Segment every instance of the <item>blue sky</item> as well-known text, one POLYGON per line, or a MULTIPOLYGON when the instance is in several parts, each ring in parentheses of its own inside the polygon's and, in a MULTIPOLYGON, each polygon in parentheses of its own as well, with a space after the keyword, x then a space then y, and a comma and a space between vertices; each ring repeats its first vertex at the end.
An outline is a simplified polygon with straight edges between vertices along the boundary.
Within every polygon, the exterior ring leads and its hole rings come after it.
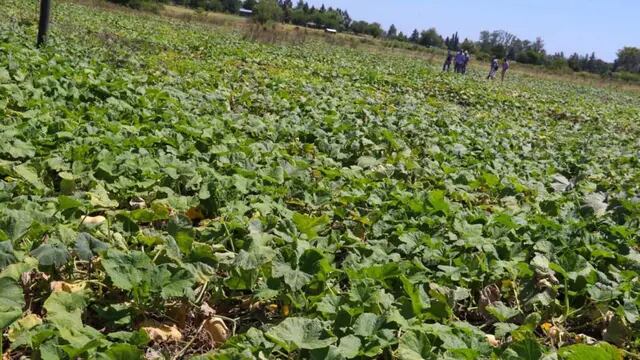
POLYGON ((414 28, 423 29, 435 27, 444 37, 458 30, 461 39, 468 37, 476 41, 481 30, 507 30, 522 39, 534 40, 538 36, 543 37, 548 52, 564 51, 566 55, 576 52, 583 54, 595 51, 598 57, 608 61, 615 60, 617 51, 624 46, 633 46, 640 47, 640 0, 456 0, 307 0, 310 4, 318 6, 322 4, 346 9, 353 19, 380 22, 386 30, 393 22, 400 31, 411 33, 414 28))

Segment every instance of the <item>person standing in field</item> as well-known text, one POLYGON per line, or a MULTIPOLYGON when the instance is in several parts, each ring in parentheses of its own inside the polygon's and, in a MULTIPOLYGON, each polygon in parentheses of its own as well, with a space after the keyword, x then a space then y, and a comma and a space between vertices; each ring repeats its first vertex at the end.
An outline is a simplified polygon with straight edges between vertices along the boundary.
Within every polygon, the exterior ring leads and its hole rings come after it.
POLYGON ((465 51, 463 57, 464 55, 464 60, 462 70, 462 74, 466 74, 467 66, 470 60, 470 56, 468 52, 469 51, 465 51))
POLYGON ((505 76, 510 67, 510 64, 508 58, 505 58, 502 65, 501 81, 503 82, 505 78, 505 76))
POLYGON ((460 49, 457 54, 455 58, 455 72, 458 73, 462 73, 465 60, 465 57, 462 51, 460 49))
POLYGON ((443 72, 448 72, 450 71, 450 67, 453 60, 453 56, 450 50, 449 50, 445 61, 443 67, 443 72))
POLYGON ((491 63, 490 67, 490 71, 488 77, 487 75, 487 79, 491 79, 491 80, 495 79, 496 74, 499 69, 499 61, 497 57, 494 57, 491 63))

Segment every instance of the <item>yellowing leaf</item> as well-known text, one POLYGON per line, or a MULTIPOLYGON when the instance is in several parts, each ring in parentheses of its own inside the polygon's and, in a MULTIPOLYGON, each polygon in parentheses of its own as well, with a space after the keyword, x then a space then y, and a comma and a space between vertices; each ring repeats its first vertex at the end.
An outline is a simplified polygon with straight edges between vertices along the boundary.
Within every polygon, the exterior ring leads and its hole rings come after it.
POLYGON ((84 282, 69 283, 62 281, 55 281, 50 283, 50 288, 52 292, 62 292, 73 293, 83 291, 86 287, 86 283, 84 282))
POLYGON ((38 315, 34 314, 29 314, 20 319, 13 323, 7 333, 8 339, 12 342, 14 342, 18 336, 22 331, 29 330, 33 328, 38 325, 42 324, 42 319, 38 315))
POLYGON ((215 344, 220 344, 225 342, 230 336, 230 332, 228 328, 222 319, 218 317, 212 317, 212 318, 205 320, 203 324, 203 328, 210 336, 215 344))
POLYGON ((150 339, 156 343, 173 342, 177 342, 182 340, 182 333, 178 329, 176 325, 161 324, 154 321, 146 321, 141 324, 141 329, 146 332, 150 339))

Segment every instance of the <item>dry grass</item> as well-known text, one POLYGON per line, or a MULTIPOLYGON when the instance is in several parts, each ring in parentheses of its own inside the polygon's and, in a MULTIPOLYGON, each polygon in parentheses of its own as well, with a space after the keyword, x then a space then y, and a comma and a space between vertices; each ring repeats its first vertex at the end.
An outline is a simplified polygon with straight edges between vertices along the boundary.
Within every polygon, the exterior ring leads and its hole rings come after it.
MULTIPOLYGON (((336 34, 327 34, 322 30, 303 27, 287 24, 273 24, 265 26, 260 26, 246 18, 229 14, 193 10, 185 7, 170 5, 165 5, 159 12, 159 16, 167 17, 189 22, 195 22, 238 30, 242 32, 244 38, 262 42, 273 43, 284 42, 298 44, 313 40, 322 40, 332 45, 356 48, 375 53, 394 54, 422 59, 434 65, 441 65, 447 50, 439 49, 429 49, 412 44, 372 38, 373 37, 342 33, 336 34)), ((640 93, 640 84, 631 83, 613 79, 608 79, 594 74, 582 73, 570 73, 546 69, 542 67, 523 64, 514 64, 510 71, 518 74, 535 78, 573 83, 603 88, 640 93)), ((136 11, 102 0, 62 0, 106 9, 112 11, 136 11)), ((485 71, 488 64, 472 61, 471 69, 481 72, 485 71)))

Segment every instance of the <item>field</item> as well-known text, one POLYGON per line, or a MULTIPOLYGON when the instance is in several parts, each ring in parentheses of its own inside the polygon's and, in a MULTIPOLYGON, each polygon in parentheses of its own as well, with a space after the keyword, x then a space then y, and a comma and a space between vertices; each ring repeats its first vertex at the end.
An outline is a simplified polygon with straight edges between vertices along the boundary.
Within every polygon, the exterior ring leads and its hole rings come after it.
POLYGON ((203 359, 442 359, 616 359, 640 357, 640 123, 640 98, 635 93, 513 73, 504 84, 486 81, 478 70, 465 77, 445 73, 419 58, 334 46, 325 42, 267 43, 251 40, 241 31, 159 16, 55 1, 51 40, 43 50, 34 47, 37 18, 35 0, 4 0, 0 5, 0 245, 0 322, 3 358, 76 359, 198 358, 203 359))

